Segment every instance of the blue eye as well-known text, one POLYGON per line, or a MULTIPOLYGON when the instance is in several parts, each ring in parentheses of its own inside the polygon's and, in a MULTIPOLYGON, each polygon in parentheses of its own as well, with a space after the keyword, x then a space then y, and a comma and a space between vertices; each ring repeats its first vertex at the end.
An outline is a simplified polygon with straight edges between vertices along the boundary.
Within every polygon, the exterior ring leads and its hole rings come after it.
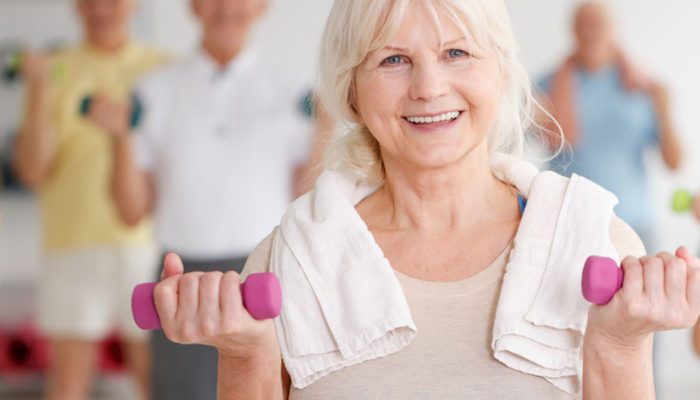
POLYGON ((465 51, 458 49, 451 49, 449 50, 448 51, 448 56, 451 58, 459 58, 468 56, 468 55, 465 51))
POLYGON ((382 64, 393 65, 397 65, 402 63, 403 62, 403 58, 401 56, 397 55, 392 55, 383 60, 382 64))

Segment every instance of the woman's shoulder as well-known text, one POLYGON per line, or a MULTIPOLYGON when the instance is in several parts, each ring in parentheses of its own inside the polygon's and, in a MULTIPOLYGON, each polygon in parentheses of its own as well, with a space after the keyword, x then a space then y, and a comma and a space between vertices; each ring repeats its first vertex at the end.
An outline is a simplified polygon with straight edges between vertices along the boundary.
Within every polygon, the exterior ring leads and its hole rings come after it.
POLYGON ((254 249, 247 258, 245 265, 241 273, 243 279, 252 273, 268 272, 269 270, 270 259, 272 248, 273 238, 276 232, 277 228, 275 230, 265 237, 254 249))
POLYGON ((613 215, 610 224, 609 231, 610 239, 614 246, 621 260, 622 259, 629 255, 636 257, 640 257, 647 254, 643 242, 634 230, 629 225, 616 215, 613 215))

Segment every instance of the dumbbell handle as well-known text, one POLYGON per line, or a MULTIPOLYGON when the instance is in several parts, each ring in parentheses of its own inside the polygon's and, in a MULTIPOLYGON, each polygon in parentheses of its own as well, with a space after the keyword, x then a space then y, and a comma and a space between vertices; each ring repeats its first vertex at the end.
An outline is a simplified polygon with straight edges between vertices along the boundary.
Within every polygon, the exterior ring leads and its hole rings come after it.
POLYGON ((585 263, 582 275, 582 292, 585 299, 592 303, 599 305, 604 305, 608 303, 622 286, 624 275, 623 271, 614 260, 606 257, 594 256, 590 256, 585 263))
MULTIPOLYGON (((281 308, 281 289, 280 284, 274 273, 267 272, 250 274, 240 286, 243 304, 253 318, 260 320, 274 318, 279 315, 281 308)), ((161 323, 155 305, 153 294, 156 283, 145 283, 136 286, 132 294, 131 304, 133 317, 138 327, 145 330, 161 329, 161 323)))

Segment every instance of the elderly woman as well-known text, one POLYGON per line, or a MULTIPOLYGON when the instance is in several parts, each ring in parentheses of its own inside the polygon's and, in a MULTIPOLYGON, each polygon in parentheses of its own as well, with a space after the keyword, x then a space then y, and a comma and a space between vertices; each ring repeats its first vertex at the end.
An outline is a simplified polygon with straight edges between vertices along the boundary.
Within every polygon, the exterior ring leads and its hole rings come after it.
POLYGON ((281 281, 284 299, 280 318, 256 322, 243 307, 237 273, 183 273, 180 259, 172 253, 165 259, 163 277, 154 294, 165 333, 176 342, 212 345, 219 350, 219 397, 227 399, 546 398, 645 399, 654 397, 651 360, 652 332, 691 325, 700 314, 700 263, 685 249, 643 258, 643 246, 633 231, 612 213, 615 197, 583 177, 567 179, 550 172, 538 173, 531 165, 517 159, 533 106, 529 80, 518 58, 505 5, 497 0, 422 1, 418 0, 337 0, 328 19, 321 56, 321 101, 348 128, 331 149, 328 170, 320 177, 314 190, 293 203, 277 229, 256 248, 243 273, 274 271, 281 281), (627 256, 622 262, 625 284, 608 305, 591 307, 580 298, 581 265, 588 254, 627 256))

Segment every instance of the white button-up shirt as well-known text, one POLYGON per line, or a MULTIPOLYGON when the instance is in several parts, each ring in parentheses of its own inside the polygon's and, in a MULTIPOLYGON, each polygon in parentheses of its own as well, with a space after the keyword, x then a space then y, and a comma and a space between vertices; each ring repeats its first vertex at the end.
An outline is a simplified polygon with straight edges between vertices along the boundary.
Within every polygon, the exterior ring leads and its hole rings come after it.
POLYGON ((152 173, 156 185, 155 226, 156 241, 162 248, 178 252, 187 257, 212 258, 247 255, 279 222, 291 199, 294 168, 304 161, 310 148, 312 123, 303 113, 302 99, 309 87, 290 79, 289 72, 264 62, 247 49, 222 69, 202 51, 151 74, 138 85, 137 94, 144 107, 144 117, 135 134, 137 164, 152 173))

